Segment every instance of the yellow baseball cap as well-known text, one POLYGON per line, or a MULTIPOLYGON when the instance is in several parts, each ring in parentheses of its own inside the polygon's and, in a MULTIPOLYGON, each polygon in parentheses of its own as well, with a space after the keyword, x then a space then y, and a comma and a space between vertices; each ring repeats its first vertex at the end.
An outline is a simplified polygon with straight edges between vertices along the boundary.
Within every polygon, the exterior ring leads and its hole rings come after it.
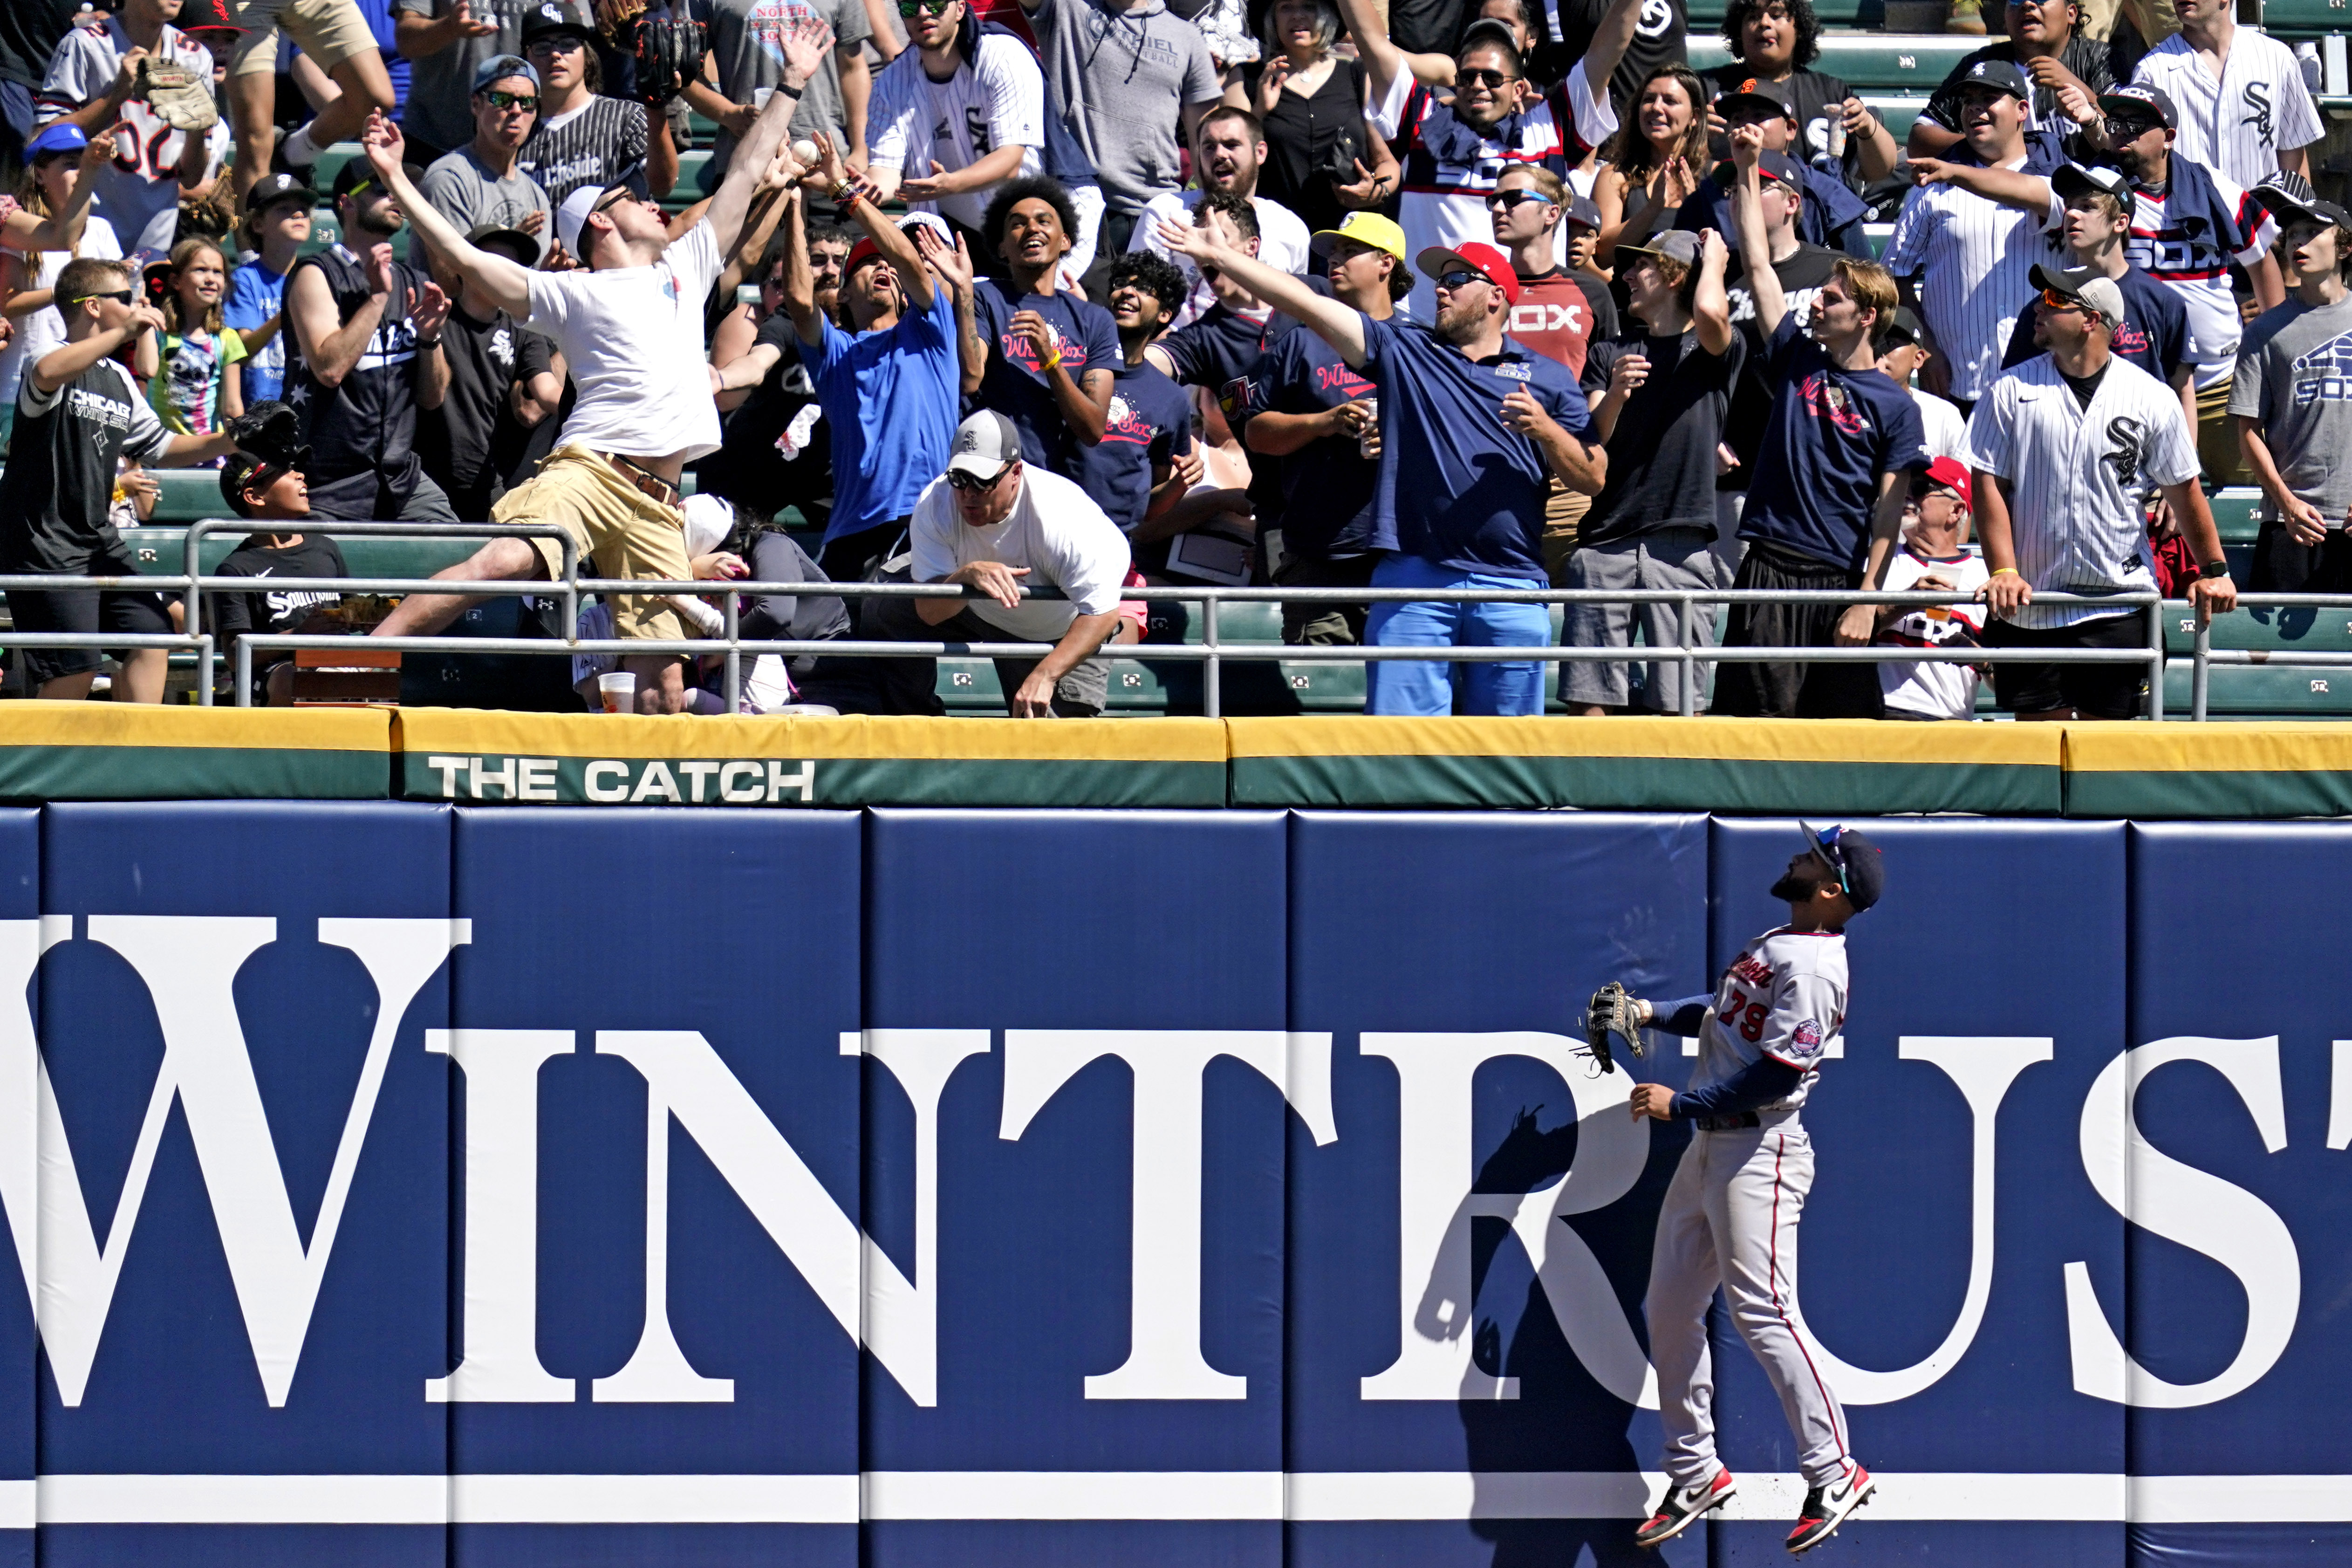
POLYGON ((1311 239, 1318 241, 1334 238, 1343 238, 1390 253, 1401 261, 1408 260, 1406 238, 1401 227, 1392 220, 1376 212, 1360 210, 1349 213, 1336 229, 1316 231, 1311 239))

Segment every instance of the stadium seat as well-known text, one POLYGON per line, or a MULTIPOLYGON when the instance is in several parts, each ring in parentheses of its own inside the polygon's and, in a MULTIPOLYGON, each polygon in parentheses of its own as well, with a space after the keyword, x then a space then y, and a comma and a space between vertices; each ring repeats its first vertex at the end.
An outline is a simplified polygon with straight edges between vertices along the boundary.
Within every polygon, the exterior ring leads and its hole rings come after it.
MULTIPOLYGON (((1991 41, 1981 35, 1826 34, 1820 38, 1821 54, 1812 68, 1837 77, 1867 97, 1873 91, 1913 94, 1924 100, 1968 54, 1991 41)), ((1686 51, 1693 68, 1702 71, 1731 62, 1728 44, 1717 35, 1699 36, 1695 16, 1686 51)))
POLYGON ((2257 538, 2260 523, 2258 510, 2262 497, 2259 489, 2252 487, 2234 487, 2212 492, 2209 497, 2209 503, 2224 545, 2252 545, 2257 538))
POLYGON ((2352 21, 2352 12, 2337 0, 2265 0, 2262 7, 2262 30, 2292 41, 2347 31, 2347 21, 2352 21))

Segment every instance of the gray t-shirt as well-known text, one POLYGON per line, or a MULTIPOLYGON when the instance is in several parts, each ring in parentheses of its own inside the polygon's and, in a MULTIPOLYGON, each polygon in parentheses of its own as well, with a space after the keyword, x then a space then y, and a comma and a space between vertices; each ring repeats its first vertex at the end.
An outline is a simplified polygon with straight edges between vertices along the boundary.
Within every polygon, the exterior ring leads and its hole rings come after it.
MULTIPOLYGON (((778 86, 784 68, 779 37, 794 22, 811 16, 833 27, 836 43, 819 74, 808 82, 790 124, 794 136, 828 135, 846 152, 846 121, 840 81, 838 51, 861 44, 872 34, 862 0, 690 0, 691 16, 709 25, 709 48, 722 94, 734 103, 764 106, 769 90, 778 86)), ((726 172, 737 142, 722 131, 714 141, 709 168, 712 178, 726 172)))
MULTIPOLYGON (((461 39, 438 53, 412 62, 410 88, 402 121, 404 133, 443 153, 467 144, 476 133, 470 100, 474 72, 484 62, 499 54, 521 55, 520 37, 523 22, 544 6, 562 5, 574 20, 588 20, 587 9, 576 0, 470 0, 470 16, 477 21, 496 21, 499 29, 495 35, 461 39)), ((435 20, 454 9, 458 0, 395 0, 394 11, 435 20)))
MULTIPOLYGON (((503 178, 497 178, 467 145, 436 161, 428 167, 420 184, 421 194, 463 234, 486 222, 521 229, 531 212, 543 216, 535 232, 543 248, 553 232, 551 204, 545 191, 517 167, 503 178)), ((408 259, 419 268, 426 265, 426 251, 420 236, 411 233, 408 259)))
POLYGON ((2309 306, 2291 298, 2260 318, 2244 332, 2228 406, 2229 414, 2257 418, 2283 480, 2295 496, 2318 509, 2333 526, 2342 526, 2352 509, 2352 467, 2342 456, 2352 449, 2352 298, 2323 308, 2309 306))
POLYGON ((1045 62, 1054 109, 1064 112, 1096 170, 1108 208, 1123 213, 1137 213, 1156 195, 1181 188, 1177 135, 1182 106, 1216 100, 1223 89, 1200 26, 1171 13, 1161 0, 1143 0, 1116 13, 1091 0, 1044 0, 1031 17, 1045 62))

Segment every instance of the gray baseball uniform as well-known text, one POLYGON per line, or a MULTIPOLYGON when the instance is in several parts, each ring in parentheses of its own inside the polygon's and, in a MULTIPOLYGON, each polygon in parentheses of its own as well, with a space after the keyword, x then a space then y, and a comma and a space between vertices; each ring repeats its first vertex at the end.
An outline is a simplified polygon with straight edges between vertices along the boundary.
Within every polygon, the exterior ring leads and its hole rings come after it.
POLYGON ((1797 1115, 1816 1079, 1820 1059, 1836 1050, 1847 997, 1847 957, 1843 932, 1782 930, 1771 931, 1747 945, 1725 973, 1698 1031, 1700 1053, 1690 1092, 1726 1082, 1767 1057, 1803 1074, 1793 1089, 1749 1115, 1702 1120, 1669 1187, 1658 1222, 1645 1308, 1666 1440, 1665 1469, 1677 1488, 1704 1484, 1717 1471, 1706 1313, 1719 1285, 1737 1326, 1773 1384, 1798 1444, 1800 1468, 1810 1487, 1834 1486, 1853 1464, 1842 1407, 1797 1333, 1797 1232, 1813 1174, 1813 1151, 1797 1115))

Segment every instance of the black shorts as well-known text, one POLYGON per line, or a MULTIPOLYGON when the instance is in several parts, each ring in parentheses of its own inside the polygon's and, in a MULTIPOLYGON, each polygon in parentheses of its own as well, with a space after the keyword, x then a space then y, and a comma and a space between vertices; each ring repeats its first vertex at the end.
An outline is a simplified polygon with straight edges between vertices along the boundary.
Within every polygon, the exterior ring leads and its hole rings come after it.
MULTIPOLYGON (((6 596, 16 629, 19 632, 171 634, 173 630, 163 594, 75 590, 49 592, 14 591, 6 596)), ((20 665, 28 694, 37 694, 40 685, 51 679, 94 671, 103 661, 98 647, 49 647, 12 648, 20 665)), ((135 567, 120 561, 94 563, 88 575, 136 575, 135 567)))
MULTIPOLYGON (((2131 721, 2143 715, 2148 689, 2147 665, 2121 662, 2048 664, 1998 661, 1991 664, 1996 699, 2000 710, 2018 714, 2040 714, 2071 707, 2088 718, 2131 721)), ((2147 648, 2147 611, 2139 610, 2050 629, 2024 629, 1999 618, 1988 620, 1982 640, 1988 647, 2074 648, 2147 648)))

